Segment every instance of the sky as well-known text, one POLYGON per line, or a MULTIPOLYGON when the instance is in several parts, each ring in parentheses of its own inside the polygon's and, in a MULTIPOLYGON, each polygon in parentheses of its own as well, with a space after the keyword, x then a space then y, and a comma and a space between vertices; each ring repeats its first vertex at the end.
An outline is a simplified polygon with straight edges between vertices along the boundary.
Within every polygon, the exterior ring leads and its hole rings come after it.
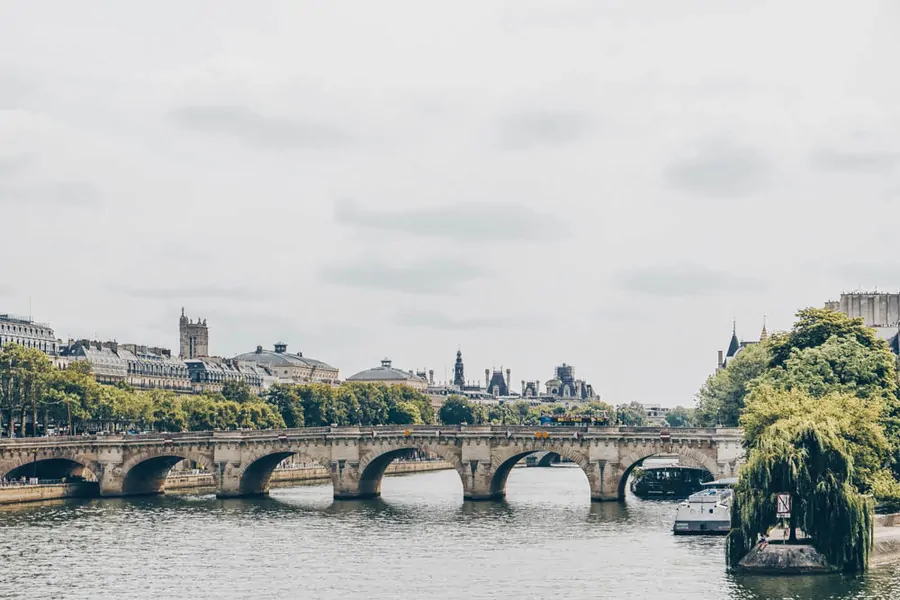
POLYGON ((795 312, 857 289, 900 290, 896 240, 900 208, 900 37, 900 5, 892 0, 822 1, 641 0, 318 1, 157 0, 152 2, 42 0, 0 3, 0 313, 28 314, 53 326, 59 338, 99 338, 177 348, 179 312, 208 319, 212 354, 231 356, 282 340, 293 350, 337 366, 345 377, 390 357, 402 369, 434 369, 436 380, 451 378, 456 349, 462 349, 469 380, 483 380, 485 368, 511 368, 513 381, 550 379, 557 364, 568 363, 608 401, 690 405, 735 327, 742 340, 757 340, 765 316, 769 331, 789 329, 795 312))

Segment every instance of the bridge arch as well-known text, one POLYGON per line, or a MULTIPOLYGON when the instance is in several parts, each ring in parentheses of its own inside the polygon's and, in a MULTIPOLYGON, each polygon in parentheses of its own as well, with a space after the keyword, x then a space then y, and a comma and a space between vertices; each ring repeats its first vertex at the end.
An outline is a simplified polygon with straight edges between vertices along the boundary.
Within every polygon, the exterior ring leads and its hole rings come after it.
POLYGON ((369 448, 361 457, 358 470, 358 492, 357 498, 369 498, 381 496, 381 486, 386 469, 392 461, 411 451, 417 451, 436 456, 452 465, 459 475, 465 489, 465 472, 454 446, 440 443, 432 443, 414 439, 401 439, 396 441, 392 440, 384 444, 376 444, 369 448))
POLYGON ((300 457, 304 462, 317 464, 323 468, 330 471, 330 461, 328 456, 324 453, 311 452, 309 448, 266 449, 252 454, 245 462, 237 474, 238 482, 237 491, 240 496, 255 496, 264 495, 268 493, 272 475, 277 466, 284 460, 292 456, 300 457))
POLYGON ((507 480, 516 463, 529 455, 540 452, 547 452, 543 460, 552 460, 552 456, 568 460, 578 465, 585 474, 592 489, 597 481, 597 475, 592 467, 588 456, 581 450, 565 444, 555 445, 552 450, 545 447, 535 448, 524 448, 518 445, 512 445, 508 447, 499 449, 492 458, 494 467, 490 482, 488 495, 490 499, 499 499, 505 497, 507 480))
POLYGON ((62 456, 45 456, 35 459, 33 457, 23 458, 3 464, 0 468, 0 478, 12 480, 35 477, 39 479, 69 479, 81 477, 89 481, 97 481, 97 466, 91 461, 77 455, 72 457, 62 456))
POLYGON ((625 499, 627 481, 636 466, 647 458, 662 454, 674 454, 678 456, 681 463, 688 466, 702 467, 715 477, 718 473, 718 464, 715 457, 716 451, 714 447, 708 448, 708 453, 700 448, 678 445, 674 445, 670 448, 664 448, 657 445, 638 447, 623 455, 620 460, 617 476, 617 497, 620 501, 625 499))
MULTIPOLYGON (((164 493, 166 479, 173 466, 184 460, 192 460, 207 468, 212 468, 213 464, 211 452, 205 452, 190 448, 183 448, 173 447, 141 452, 125 460, 121 468, 121 495, 150 495, 164 493)), ((106 495, 118 495, 112 490, 106 490, 106 495)))

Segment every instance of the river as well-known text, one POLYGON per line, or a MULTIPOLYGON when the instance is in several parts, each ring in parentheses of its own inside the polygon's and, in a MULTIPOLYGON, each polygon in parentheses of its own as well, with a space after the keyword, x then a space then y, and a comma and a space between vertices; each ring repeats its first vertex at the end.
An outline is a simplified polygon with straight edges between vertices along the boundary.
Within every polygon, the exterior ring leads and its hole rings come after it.
POLYGON ((590 503, 588 483, 578 467, 516 468, 508 480, 505 503, 464 503, 457 473, 445 471, 386 478, 380 500, 332 502, 330 485, 274 489, 269 498, 219 501, 212 496, 171 496, 129 499, 78 500, 0 509, 0 598, 264 598, 379 599, 552 598, 753 599, 900 598, 900 568, 880 568, 858 578, 830 576, 780 578, 733 576, 724 571, 723 538, 675 537, 670 533, 675 507, 672 502, 645 501, 629 496, 626 503, 590 503))

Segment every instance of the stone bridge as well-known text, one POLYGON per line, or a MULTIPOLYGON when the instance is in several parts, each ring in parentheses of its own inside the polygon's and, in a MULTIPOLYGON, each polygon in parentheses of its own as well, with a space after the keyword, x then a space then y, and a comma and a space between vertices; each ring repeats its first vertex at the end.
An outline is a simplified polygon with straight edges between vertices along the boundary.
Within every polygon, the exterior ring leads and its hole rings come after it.
POLYGON ((335 499, 378 497, 384 472, 392 460, 411 450, 420 450, 448 461, 459 474, 466 500, 489 500, 503 498, 508 475, 516 462, 535 452, 552 452, 579 465, 589 481, 592 501, 623 500, 628 474, 645 458, 658 454, 677 454, 682 464, 704 467, 717 478, 733 476, 743 457, 742 430, 728 429, 595 427, 414 426, 404 427, 334 427, 252 431, 227 431, 16 439, 0 442, 0 477, 13 478, 25 477, 56 478, 78 475, 97 480, 102 497, 163 493, 168 470, 181 460, 190 459, 213 471, 218 497, 254 496, 268 493, 269 479, 274 469, 283 459, 296 455, 298 461, 318 463, 330 471, 335 499))

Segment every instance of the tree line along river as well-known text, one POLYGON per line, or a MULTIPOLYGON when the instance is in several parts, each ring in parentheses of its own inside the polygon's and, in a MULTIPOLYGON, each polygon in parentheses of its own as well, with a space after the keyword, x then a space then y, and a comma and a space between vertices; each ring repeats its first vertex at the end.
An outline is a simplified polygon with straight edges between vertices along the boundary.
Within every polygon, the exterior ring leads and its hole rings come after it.
POLYGON ((590 503, 587 481, 578 467, 515 469, 508 481, 506 502, 463 503, 458 474, 446 471, 385 478, 381 500, 333 502, 329 485, 275 489, 269 498, 220 501, 207 495, 69 501, 0 508, 0 598, 408 598, 453 599, 470 598, 651 598, 655 599, 856 598, 886 599, 900 597, 900 568, 877 568, 860 577, 824 576, 783 578, 739 576, 726 573, 722 538, 672 536, 675 503, 641 500, 629 495, 625 503, 590 503))

